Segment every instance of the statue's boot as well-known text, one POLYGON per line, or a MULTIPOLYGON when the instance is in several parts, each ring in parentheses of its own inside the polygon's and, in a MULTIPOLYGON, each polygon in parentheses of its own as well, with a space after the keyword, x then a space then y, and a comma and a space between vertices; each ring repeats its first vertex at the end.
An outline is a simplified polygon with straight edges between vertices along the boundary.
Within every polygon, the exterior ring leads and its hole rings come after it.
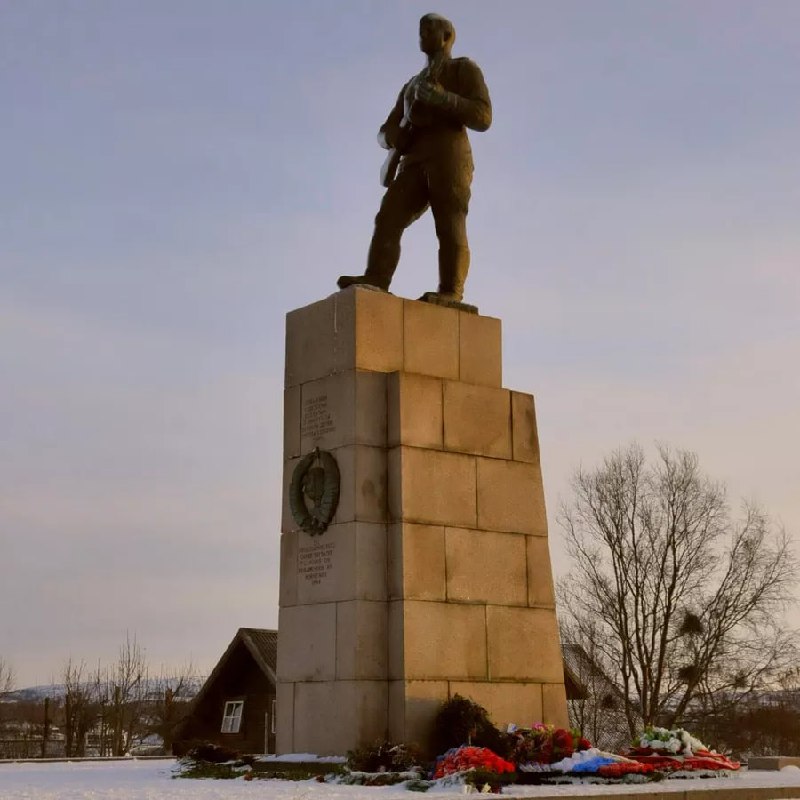
POLYGON ((463 300, 464 287, 470 264, 470 252, 468 246, 442 245, 439 250, 439 284, 438 291, 426 293, 423 298, 430 302, 448 303, 452 302, 459 303, 463 300))
POLYGON ((388 285, 381 285, 369 276, 367 275, 359 275, 353 276, 341 275, 337 281, 337 285, 341 290, 353 285, 363 285, 368 286, 386 291, 388 289, 388 285))
POLYGON ((400 255, 400 242, 378 243, 373 236, 368 253, 367 262, 367 269, 364 275, 352 276, 340 276, 337 282, 338 288, 343 289, 353 285, 367 285, 388 291, 394 273, 398 264, 400 255))

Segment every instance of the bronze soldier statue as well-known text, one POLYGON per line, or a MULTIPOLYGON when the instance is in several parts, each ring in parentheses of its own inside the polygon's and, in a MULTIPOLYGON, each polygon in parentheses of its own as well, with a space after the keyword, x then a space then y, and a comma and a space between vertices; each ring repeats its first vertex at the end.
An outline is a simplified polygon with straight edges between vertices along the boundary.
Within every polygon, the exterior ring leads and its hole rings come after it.
POLYGON ((364 283, 387 291, 400 258, 400 242, 403 231, 431 206, 439 247, 439 291, 426 293, 421 299, 439 303, 461 302, 470 260, 466 231, 466 221, 473 170, 472 155, 466 128, 484 132, 491 125, 491 106, 488 90, 479 67, 468 58, 450 58, 455 36, 454 25, 438 14, 427 14, 420 19, 419 42, 427 62, 422 71, 405 84, 378 137, 380 145, 390 151, 381 174, 382 183, 387 189, 381 203, 368 253, 366 273, 362 276, 341 276, 338 281, 339 288, 364 283))

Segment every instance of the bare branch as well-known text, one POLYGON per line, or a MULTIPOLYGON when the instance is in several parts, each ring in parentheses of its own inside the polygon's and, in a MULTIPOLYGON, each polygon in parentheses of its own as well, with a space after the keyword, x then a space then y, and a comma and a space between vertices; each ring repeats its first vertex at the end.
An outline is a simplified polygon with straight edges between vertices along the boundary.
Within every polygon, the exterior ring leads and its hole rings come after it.
POLYGON ((627 715, 632 735, 636 726, 683 715, 695 698, 728 689, 732 684, 756 686, 773 679, 784 663, 777 646, 786 647, 788 636, 766 635, 789 600, 797 569, 785 532, 773 533, 767 516, 755 506, 746 506, 741 522, 732 521, 724 488, 702 474, 695 454, 659 445, 654 463, 648 466, 641 448, 635 444, 608 457, 596 471, 578 470, 573 479, 573 499, 561 508, 558 520, 564 530, 573 568, 562 590, 565 629, 577 636, 594 636, 622 694, 635 704, 636 712, 627 715))

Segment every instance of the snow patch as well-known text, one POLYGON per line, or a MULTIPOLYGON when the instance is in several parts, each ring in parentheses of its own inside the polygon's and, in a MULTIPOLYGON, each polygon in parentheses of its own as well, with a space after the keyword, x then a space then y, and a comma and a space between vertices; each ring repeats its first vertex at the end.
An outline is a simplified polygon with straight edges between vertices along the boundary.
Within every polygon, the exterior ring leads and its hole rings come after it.
MULTIPOLYGON (((172 778, 173 761, 121 761, 117 762, 16 763, 0 763, 0 797, 4 800, 148 800, 412 800, 418 796, 403 786, 369 787, 322 783, 312 780, 298 782, 274 780, 197 780, 172 778)), ((800 786, 800 770, 740 772, 736 777, 706 779, 694 782, 698 789, 731 789, 733 783, 738 789, 800 786)), ((540 798, 558 796, 577 798, 619 794, 622 789, 619 785, 585 785, 534 786, 515 785, 506 788, 504 793, 518 797, 540 798)), ((656 783, 626 787, 625 791, 650 792, 657 794, 676 793, 676 800, 692 786, 687 780, 666 780, 656 783)), ((454 796, 464 794, 463 785, 432 787, 429 794, 454 796)))
POLYGON ((341 756, 319 756, 315 754, 307 753, 290 753, 292 754, 259 756, 256 760, 260 763, 279 762, 304 763, 324 763, 341 764, 346 762, 346 758, 341 756))

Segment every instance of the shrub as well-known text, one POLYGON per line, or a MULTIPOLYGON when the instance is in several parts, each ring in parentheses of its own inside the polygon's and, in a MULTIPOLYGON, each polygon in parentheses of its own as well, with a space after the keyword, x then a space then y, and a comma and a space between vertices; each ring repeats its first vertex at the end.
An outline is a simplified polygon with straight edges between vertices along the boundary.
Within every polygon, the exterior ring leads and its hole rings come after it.
POLYGON ((379 741, 370 746, 348 751, 347 756, 347 764, 350 770, 368 772, 407 771, 421 764, 423 759, 419 750, 414 745, 396 744, 386 741, 379 741))
POLYGON ((510 754, 511 743, 507 735, 498 730, 492 723, 485 709, 473 701, 456 693, 453 697, 443 703, 434 719, 431 743, 435 755, 441 754, 452 748, 467 744, 488 748, 504 758, 510 754))
POLYGON ((188 751, 187 756, 195 761, 201 761, 218 764, 232 761, 236 761, 240 759, 240 754, 233 749, 207 742, 197 745, 188 751))

